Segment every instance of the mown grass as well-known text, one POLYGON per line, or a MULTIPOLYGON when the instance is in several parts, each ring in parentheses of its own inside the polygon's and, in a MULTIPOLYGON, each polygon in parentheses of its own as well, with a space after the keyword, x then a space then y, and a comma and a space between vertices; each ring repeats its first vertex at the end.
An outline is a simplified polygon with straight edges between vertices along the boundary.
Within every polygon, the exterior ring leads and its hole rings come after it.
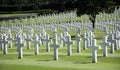
MULTIPOLYGON (((0 54, 0 70, 14 70, 12 69, 18 70, 22 70, 20 69, 25 70, 47 70, 45 69, 52 70, 57 70, 55 69, 62 70, 82 70, 80 69, 85 70, 98 70, 102 69, 109 70, 119 70, 120 66, 119 64, 120 60, 119 62, 120 57, 119 50, 114 54, 109 54, 109 57, 103 57, 101 56, 101 52, 98 51, 100 55, 98 55, 98 63, 95 63, 95 64, 91 62, 91 53, 90 49, 86 49, 88 50, 83 50, 81 51, 83 52, 79 53, 74 52, 72 56, 67 56, 65 52, 59 51, 60 55, 59 53, 59 59, 58 61, 54 61, 53 58, 53 52, 51 51, 50 53, 44 52, 42 52, 38 55, 34 55, 34 54, 29 52, 25 50, 24 51, 24 58, 22 59, 17 59, 17 54, 12 54, 10 51, 10 53, 6 55, 0 54)), ((33 50, 32 48, 31 52, 33 50)), ((43 50, 45 50, 44 48, 43 50)))

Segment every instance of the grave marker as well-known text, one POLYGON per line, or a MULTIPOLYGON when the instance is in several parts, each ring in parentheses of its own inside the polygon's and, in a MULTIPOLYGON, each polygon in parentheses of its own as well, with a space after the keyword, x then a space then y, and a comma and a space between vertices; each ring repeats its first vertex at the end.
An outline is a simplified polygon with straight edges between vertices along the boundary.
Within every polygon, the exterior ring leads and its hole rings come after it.
POLYGON ((30 49, 30 44, 31 38, 29 34, 27 34, 27 38, 25 39, 27 43, 27 49, 30 49))
POLYGON ((118 31, 115 31, 114 36, 115 42, 114 47, 115 45, 115 50, 118 50, 119 46, 119 42, 120 38, 119 33, 118 31))
POLYGON ((92 50, 92 61, 93 63, 97 63, 97 49, 101 48, 100 47, 96 45, 96 39, 94 39, 92 40, 92 44, 93 45, 89 46, 92 50))
POLYGON ((13 35, 9 34, 7 40, 8 40, 8 44, 9 48, 12 48, 12 36, 13 35))
POLYGON ((49 35, 46 35, 46 39, 41 39, 46 42, 46 52, 50 52, 50 46, 49 42, 52 40, 49 39, 49 35))
POLYGON ((69 35, 65 37, 68 39, 66 40, 65 44, 67 44, 68 52, 68 56, 72 55, 71 43, 72 45, 73 43, 71 40, 71 36, 69 35))
POLYGON ((80 40, 81 40, 80 34, 77 34, 76 38, 77 42, 77 52, 81 52, 80 44, 80 40))
POLYGON ((3 38, 3 42, 2 40, 4 47, 3 46, 4 50, 3 48, 3 54, 7 54, 8 53, 7 49, 8 39, 7 41, 7 37, 4 33, 3 38))
POLYGON ((24 40, 19 36, 17 39, 17 44, 16 44, 18 48, 18 59, 22 59, 23 57, 23 52, 22 48, 24 45, 24 40))
POLYGON ((106 36, 104 36, 103 41, 102 40, 101 44, 103 47, 103 56, 106 57, 108 56, 107 46, 109 45, 109 42, 107 42, 108 37, 106 36))
POLYGON ((63 37, 63 33, 61 33, 60 38, 60 43, 62 47, 63 45, 64 44, 66 40, 65 41, 65 37, 63 37))
POLYGON ((35 38, 31 41, 34 43, 35 51, 35 55, 38 55, 39 53, 39 48, 38 47, 39 43, 39 39, 37 34, 35 34, 34 37, 35 38))
POLYGON ((115 41, 114 36, 112 33, 110 33, 110 37, 109 42, 111 43, 110 48, 110 53, 114 53, 114 45, 115 41))
POLYGON ((58 60, 58 48, 62 47, 59 45, 58 44, 57 36, 56 32, 56 28, 54 32, 53 30, 54 34, 53 43, 54 44, 50 46, 54 48, 54 60, 58 60))
POLYGON ((38 34, 39 40, 39 46, 43 45, 42 44, 42 40, 41 42, 42 38, 41 33, 38 34))
POLYGON ((86 36, 86 31, 84 34, 84 37, 82 38, 83 42, 83 49, 87 49, 87 40, 88 38, 86 36))
POLYGON ((0 43, 1 49, 2 51, 4 46, 3 41, 3 34, 0 34, 0 43))

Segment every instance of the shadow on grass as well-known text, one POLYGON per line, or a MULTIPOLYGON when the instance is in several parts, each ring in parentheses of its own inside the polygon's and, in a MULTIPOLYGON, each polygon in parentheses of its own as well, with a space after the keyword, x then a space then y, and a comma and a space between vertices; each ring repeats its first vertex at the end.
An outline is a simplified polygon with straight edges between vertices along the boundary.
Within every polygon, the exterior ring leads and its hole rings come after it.
POLYGON ((0 60, 18 60, 17 56, 16 58, 1 58, 0 60))
POLYGON ((75 64, 92 64, 92 62, 72 62, 75 64))
POLYGON ((25 54, 22 56, 34 56, 34 54, 25 54))
POLYGON ((35 60, 38 61, 55 61, 53 60, 35 60))
MULTIPOLYGON (((103 58, 103 56, 97 56, 97 58, 103 58)), ((87 58, 92 58, 92 56, 88 56, 87 58)))

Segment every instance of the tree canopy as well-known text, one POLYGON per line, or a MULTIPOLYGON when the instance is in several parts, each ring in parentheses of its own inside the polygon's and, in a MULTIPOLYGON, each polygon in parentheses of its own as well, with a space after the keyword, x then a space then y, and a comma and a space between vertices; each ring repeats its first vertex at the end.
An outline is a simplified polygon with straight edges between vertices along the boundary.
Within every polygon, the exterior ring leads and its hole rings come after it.
POLYGON ((90 15, 89 16, 89 18, 93 24, 93 29, 95 26, 95 21, 96 15, 100 13, 100 12, 104 12, 109 13, 113 12, 116 4, 117 3, 113 0, 77 0, 77 15, 80 16, 84 14, 90 15))

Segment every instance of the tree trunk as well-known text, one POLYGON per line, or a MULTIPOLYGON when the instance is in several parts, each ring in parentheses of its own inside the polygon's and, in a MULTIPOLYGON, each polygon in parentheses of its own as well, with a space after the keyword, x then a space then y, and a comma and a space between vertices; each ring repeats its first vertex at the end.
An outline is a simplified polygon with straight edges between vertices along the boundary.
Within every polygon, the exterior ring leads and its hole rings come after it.
POLYGON ((91 19, 93 29, 95 30, 95 26, 96 14, 91 14, 89 17, 90 21, 91 19))

